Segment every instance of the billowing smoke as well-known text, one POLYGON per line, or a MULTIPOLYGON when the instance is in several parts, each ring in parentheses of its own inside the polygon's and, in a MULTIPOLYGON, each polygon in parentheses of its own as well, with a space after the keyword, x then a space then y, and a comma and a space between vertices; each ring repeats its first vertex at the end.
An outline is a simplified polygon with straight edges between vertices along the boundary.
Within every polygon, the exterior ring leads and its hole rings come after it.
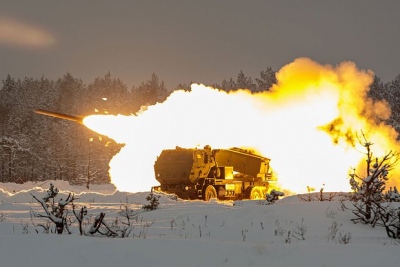
MULTIPOLYGON (((348 191, 350 187, 348 181, 348 173, 351 167, 357 167, 365 156, 357 138, 363 132, 374 144, 372 149, 376 151, 375 155, 381 155, 390 150, 398 150, 397 133, 383 122, 390 116, 390 110, 384 102, 375 102, 366 96, 373 79, 373 72, 358 70, 353 62, 345 62, 337 66, 321 65, 307 58, 300 58, 282 68, 277 74, 277 83, 269 91, 253 94, 248 90, 244 89, 229 93, 199 84, 193 84, 190 91, 179 90, 172 93, 166 101, 149 107, 144 111, 134 116, 95 115, 84 118, 84 124, 90 128, 117 141, 127 145, 110 161, 110 173, 114 184, 122 191, 148 191, 150 187, 158 184, 154 177, 153 164, 162 150, 176 147, 202 147, 207 144, 214 148, 244 147, 253 149, 264 156, 270 158, 274 173, 278 177, 281 188, 300 193, 306 191, 308 186, 318 188, 324 187, 326 191, 348 191)), ((392 178, 392 184, 398 184, 398 180, 392 178)))

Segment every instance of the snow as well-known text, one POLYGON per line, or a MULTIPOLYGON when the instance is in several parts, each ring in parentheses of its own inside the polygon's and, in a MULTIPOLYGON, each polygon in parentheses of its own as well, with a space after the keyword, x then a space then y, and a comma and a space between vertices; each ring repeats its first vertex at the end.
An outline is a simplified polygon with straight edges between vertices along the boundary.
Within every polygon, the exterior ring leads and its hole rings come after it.
MULTIPOLYGON (((32 225, 44 219, 35 218, 31 220, 30 211, 43 213, 42 207, 33 199, 32 194, 40 198, 46 194, 49 184, 0 184, 0 266, 8 267, 33 266, 49 267, 78 266, 95 267, 110 266, 230 266, 353 266, 397 266, 400 259, 398 243, 387 237, 384 228, 352 223, 353 214, 347 210, 342 210, 340 203, 337 199, 332 201, 303 201, 317 198, 292 196, 282 198, 273 205, 265 205, 267 201, 188 201, 177 199, 170 195, 161 195, 158 209, 151 211, 142 211, 141 206, 148 203, 146 199, 150 192, 130 193, 116 191, 112 185, 91 186, 90 191, 83 187, 74 187, 65 182, 51 181, 61 191, 56 198, 65 198, 70 191, 79 199, 73 202, 79 207, 86 205, 90 220, 105 211, 107 223, 112 224, 115 220, 122 205, 126 205, 141 212, 129 238, 111 238, 95 236, 80 236, 77 225, 71 225, 72 235, 44 234, 42 228, 32 225), (291 234, 299 230, 302 223, 305 227, 304 240, 298 240, 291 234), (339 243, 338 235, 352 234, 350 242, 346 244, 339 243), (336 237, 332 240, 331 229, 334 224, 339 228, 336 237)), ((91 226, 86 223, 85 230, 91 226)))

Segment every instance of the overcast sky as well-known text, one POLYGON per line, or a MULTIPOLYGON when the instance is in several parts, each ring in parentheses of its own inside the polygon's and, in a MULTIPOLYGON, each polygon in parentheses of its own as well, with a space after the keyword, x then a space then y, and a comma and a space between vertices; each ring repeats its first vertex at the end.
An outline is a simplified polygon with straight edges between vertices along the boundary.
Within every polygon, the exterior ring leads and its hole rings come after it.
POLYGON ((258 77, 261 70, 271 66, 275 71, 299 57, 308 57, 320 63, 335 65, 343 61, 353 61, 360 69, 370 69, 384 81, 393 80, 400 72, 400 1, 344 0, 325 1, 321 0, 264 1, 214 0, 157 0, 93 1, 71 0, 65 1, 43 0, 0 0, 0 79, 4 80, 8 73, 14 78, 28 77, 57 79, 68 72, 87 83, 93 82, 94 78, 103 76, 110 70, 112 77, 119 78, 129 87, 148 80, 154 71, 170 90, 180 83, 195 82, 209 84, 236 77, 241 69, 247 76, 258 77))

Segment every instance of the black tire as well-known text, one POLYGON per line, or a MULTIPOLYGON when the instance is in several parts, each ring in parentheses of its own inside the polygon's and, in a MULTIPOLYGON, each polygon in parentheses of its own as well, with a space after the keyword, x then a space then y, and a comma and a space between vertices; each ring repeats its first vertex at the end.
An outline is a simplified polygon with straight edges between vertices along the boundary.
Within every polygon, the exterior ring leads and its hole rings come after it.
POLYGON ((252 188, 250 194, 249 199, 254 200, 261 199, 265 199, 265 196, 263 194, 262 189, 256 186, 252 188))
POLYGON ((217 193, 215 187, 211 185, 208 185, 203 191, 203 197, 205 201, 208 201, 213 198, 217 198, 217 193))

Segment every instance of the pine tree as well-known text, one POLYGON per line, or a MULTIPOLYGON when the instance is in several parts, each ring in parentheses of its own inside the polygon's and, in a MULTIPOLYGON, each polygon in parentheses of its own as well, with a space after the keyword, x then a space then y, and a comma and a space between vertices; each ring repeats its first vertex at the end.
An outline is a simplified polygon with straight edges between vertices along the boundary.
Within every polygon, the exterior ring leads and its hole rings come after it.
POLYGON ((193 83, 186 84, 186 83, 181 84, 183 83, 179 83, 176 87, 175 90, 182 90, 182 89, 186 91, 191 91, 191 86, 189 86, 193 83))
POLYGON ((354 192, 352 197, 354 209, 352 211, 357 217, 351 221, 374 225, 381 219, 380 215, 382 204, 385 200, 385 194, 384 192, 386 183, 388 179, 388 175, 397 162, 399 157, 398 153, 391 151, 386 154, 381 158, 373 158, 373 154, 371 150, 372 143, 366 140, 365 136, 363 135, 363 141, 361 142, 366 151, 366 163, 365 167, 366 175, 364 176, 358 175, 355 171, 350 174, 350 184, 353 191, 354 192))
POLYGON ((272 70, 271 66, 266 68, 268 69, 261 71, 260 76, 260 78, 256 78, 257 86, 257 91, 268 91, 272 86, 272 85, 277 83, 276 74, 276 72, 272 70))
POLYGON ((155 104, 158 102, 163 102, 169 94, 165 85, 163 81, 160 82, 156 74, 153 73, 150 80, 143 82, 140 86, 132 88, 132 94, 135 101, 138 106, 138 110, 142 106, 146 106, 155 104))
POLYGON ((390 105, 391 109, 391 116, 388 123, 394 127, 398 133, 399 131, 400 133, 400 108, 399 104, 400 100, 400 75, 399 73, 394 80, 386 84, 385 88, 385 92, 387 92, 387 97, 386 95, 385 99, 390 105))
POLYGON ((227 92, 235 90, 238 88, 236 82, 231 78, 228 80, 226 80, 224 79, 221 84, 221 89, 222 89, 227 92))
POLYGON ((385 87, 385 84, 382 82, 380 77, 376 76, 374 76, 374 78, 373 82, 370 86, 370 90, 368 92, 368 96, 373 99, 376 100, 385 100, 389 98, 388 92, 385 87))
POLYGON ((252 78, 250 77, 246 77, 242 70, 241 70, 237 77, 236 84, 238 89, 248 89, 254 92, 256 88, 256 86, 253 82, 252 78))

